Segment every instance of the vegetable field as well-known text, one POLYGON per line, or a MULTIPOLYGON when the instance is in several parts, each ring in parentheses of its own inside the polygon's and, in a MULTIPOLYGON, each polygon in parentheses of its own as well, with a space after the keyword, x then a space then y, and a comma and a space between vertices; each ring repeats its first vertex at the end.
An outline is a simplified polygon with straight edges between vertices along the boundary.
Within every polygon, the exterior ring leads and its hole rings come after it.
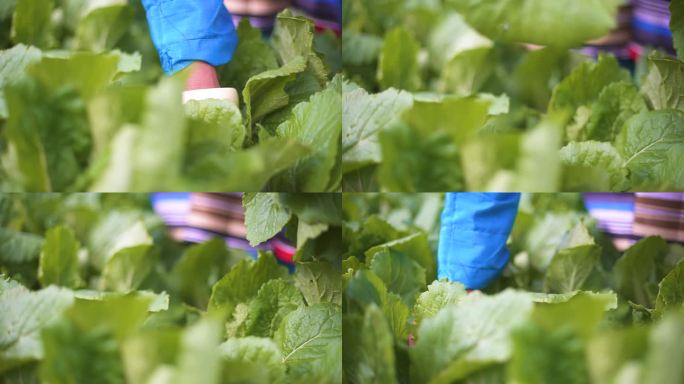
POLYGON ((341 213, 339 195, 245 194, 247 238, 256 246, 286 228, 286 235, 298 246, 293 274, 269 252, 261 252, 256 259, 240 250, 228 249, 220 237, 194 246, 177 243, 168 237, 166 227, 150 208, 148 195, 42 194, 0 196, 0 381, 7 384, 48 383, 282 383, 299 382, 338 383, 342 381, 341 296, 340 269, 341 213))
POLYGON ((604 52, 596 61, 578 51, 584 43, 606 36, 615 26, 619 0, 554 1, 534 0, 487 0, 375 1, 349 0, 344 2, 343 73, 348 80, 343 87, 343 129, 342 150, 343 188, 347 191, 517 191, 543 192, 568 191, 684 190, 684 106, 682 98, 684 63, 684 3, 671 0, 671 26, 677 58, 660 51, 645 52, 633 71, 622 68, 615 56, 604 52))
POLYGON ((684 247, 669 244, 659 237, 644 238, 623 253, 617 251, 583 209, 577 194, 540 194, 524 196, 508 246, 512 257, 502 276, 483 292, 467 292, 461 284, 435 280, 435 259, 441 196, 436 194, 348 194, 344 196, 343 325, 344 382, 355 383, 679 383, 684 382, 684 350, 681 341, 684 336, 684 247))
POLYGON ((238 88, 241 100, 238 108, 229 102, 195 101, 183 106, 180 100, 186 75, 182 73, 169 78, 162 76, 159 60, 150 38, 141 2, 130 0, 3 0, 0 6, 0 181, 0 190, 16 192, 68 191, 142 192, 159 191, 333 191, 339 189, 341 174, 338 164, 341 129, 341 79, 333 76, 340 66, 340 43, 334 33, 314 34, 312 22, 285 11, 279 15, 272 38, 268 41, 262 39, 261 32, 244 22, 237 28, 240 41, 233 61, 218 69, 221 86, 238 88))

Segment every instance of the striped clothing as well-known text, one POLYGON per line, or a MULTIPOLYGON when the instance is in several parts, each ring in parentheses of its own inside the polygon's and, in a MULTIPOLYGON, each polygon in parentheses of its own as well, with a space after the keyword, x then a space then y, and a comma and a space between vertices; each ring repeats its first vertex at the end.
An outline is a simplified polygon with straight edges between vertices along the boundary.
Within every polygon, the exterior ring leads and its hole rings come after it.
POLYGON ((218 236, 224 237, 228 248, 240 249, 256 255, 257 250, 272 250, 280 262, 287 265, 291 265, 295 249, 285 241, 284 237, 278 236, 268 242, 253 248, 246 239, 246 229, 244 223, 244 213, 241 193, 156 193, 152 195, 152 207, 167 225, 172 237, 178 241, 192 243, 200 243, 218 236))
POLYGON ((617 249, 623 250, 628 248, 642 237, 656 235, 673 242, 684 242, 684 193, 584 193, 585 205, 591 216, 597 219, 599 229, 607 233, 612 239, 617 249))
POLYGON ((633 67, 642 55, 647 54, 649 49, 654 48, 662 49, 670 53, 674 53, 672 34, 669 28, 670 19, 669 0, 633 0, 627 1, 619 9, 616 29, 607 36, 588 43, 582 50, 583 53, 596 57, 601 52, 608 52, 614 54, 626 67, 633 67))
POLYGON ((641 236, 659 235, 668 240, 679 242, 684 242, 684 193, 637 193, 635 201, 635 219, 633 229, 634 233, 641 236))
POLYGON ((337 34, 341 34, 341 0, 225 0, 226 5, 232 14, 235 25, 238 25, 241 19, 248 18, 253 26, 262 30, 265 35, 270 35, 273 30, 276 15, 281 11, 289 7, 296 14, 305 16, 313 21, 318 31, 331 30, 337 34))

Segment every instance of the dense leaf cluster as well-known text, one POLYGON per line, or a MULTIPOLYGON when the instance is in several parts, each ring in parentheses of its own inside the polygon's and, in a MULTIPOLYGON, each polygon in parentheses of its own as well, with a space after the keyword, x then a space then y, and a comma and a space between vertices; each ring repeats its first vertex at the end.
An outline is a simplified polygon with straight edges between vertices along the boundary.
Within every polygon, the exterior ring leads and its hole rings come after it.
POLYGON ((339 196, 258 193, 244 196, 247 232, 251 242, 257 246, 285 228, 286 235, 299 245, 293 273, 279 263, 271 252, 261 252, 256 260, 241 250, 229 249, 221 237, 196 245, 179 244, 168 237, 165 226, 150 209, 147 195, 38 194, 34 195, 0 195, 0 381, 7 384, 20 383, 274 383, 306 382, 335 383, 342 381, 341 281, 340 277, 341 201, 339 196), (270 225, 271 214, 281 217, 277 225, 270 225))
POLYGON ((343 89, 343 127, 342 150, 343 188, 347 191, 383 190, 412 192, 471 191, 523 191, 536 192, 577 191, 684 190, 684 110, 683 13, 682 2, 671 1, 671 25, 678 59, 657 51, 645 56, 633 74, 621 68, 615 57, 604 53, 595 62, 577 51, 585 42, 604 36, 614 28, 617 8, 623 2, 612 0, 569 0, 565 1, 521 0, 464 1, 460 0, 404 1, 394 0, 377 1, 345 0, 344 5, 343 72, 348 80, 343 89))
POLYGON ((501 277, 483 292, 467 292, 460 283, 436 280, 435 255, 440 195, 365 194, 345 196, 343 200, 345 252, 343 263, 343 344, 344 382, 351 383, 637 383, 678 383, 684 381, 683 352, 680 341, 684 334, 684 247, 669 244, 659 237, 644 238, 623 253, 616 251, 611 242, 602 235, 582 208, 577 195, 537 195, 524 197, 508 246, 512 256, 501 277))
POLYGON ((315 34, 310 20, 285 11, 278 16, 273 36, 268 42, 246 21, 238 26, 239 44, 233 61, 219 69, 221 86, 238 88, 241 100, 240 106, 212 101, 193 102, 183 106, 180 100, 185 78, 183 73, 162 80, 157 56, 149 36, 141 2, 80 0, 21 0, 15 3, 4 1, 0 9, 0 87, 0 190, 33 192, 60 191, 148 192, 153 191, 259 191, 264 190, 321 192, 338 190, 341 178, 338 164, 341 129, 341 80, 333 77, 339 65, 339 43, 333 34, 315 34))

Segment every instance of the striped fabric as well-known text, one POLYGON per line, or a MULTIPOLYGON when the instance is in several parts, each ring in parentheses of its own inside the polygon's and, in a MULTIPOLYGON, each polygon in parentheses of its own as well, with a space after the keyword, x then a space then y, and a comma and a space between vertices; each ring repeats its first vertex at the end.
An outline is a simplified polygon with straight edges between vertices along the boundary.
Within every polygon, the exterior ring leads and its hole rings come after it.
POLYGON ((273 30, 276 15, 286 8, 290 7, 294 14, 305 16, 313 20, 318 31, 330 30, 341 35, 341 0, 224 0, 233 17, 236 26, 243 18, 248 18, 253 26, 261 29, 266 36, 270 35, 273 30))
POLYGON ((670 18, 669 5, 669 0, 633 0, 633 7, 632 30, 634 39, 638 44, 659 47, 672 47, 672 35, 669 29, 670 18))
POLYGON ((656 235, 672 242, 684 242, 684 193, 584 193, 585 206, 591 216, 597 219, 599 229, 607 233, 612 239, 617 249, 624 250, 643 237, 656 235))
POLYGON ((684 242, 684 193, 637 193, 635 203, 635 220, 633 228, 634 234, 641 236, 659 235, 666 239, 671 241, 684 242))
POLYGON ((617 249, 623 250, 628 248, 640 238, 633 233, 634 213, 634 202, 635 198, 634 194, 628 193, 583 193, 585 206, 590 215, 596 219, 598 223, 598 228, 609 235, 617 249))
POLYGON ((228 248, 240 249, 256 255, 257 250, 272 250, 280 262, 291 265, 295 249, 279 236, 266 243, 253 248, 246 239, 246 231, 244 223, 244 211, 242 205, 242 196, 238 193, 156 193, 151 196, 153 208, 167 225, 172 237, 180 242, 197 243, 202 242, 218 236, 224 237, 228 248))
POLYGON ((626 67, 633 69, 635 62, 652 48, 662 49, 670 53, 674 53, 671 33, 669 29, 670 16, 669 9, 669 0, 625 0, 624 5, 620 7, 616 29, 607 36, 588 43, 581 51, 589 56, 596 57, 602 52, 607 52, 612 54, 626 67))

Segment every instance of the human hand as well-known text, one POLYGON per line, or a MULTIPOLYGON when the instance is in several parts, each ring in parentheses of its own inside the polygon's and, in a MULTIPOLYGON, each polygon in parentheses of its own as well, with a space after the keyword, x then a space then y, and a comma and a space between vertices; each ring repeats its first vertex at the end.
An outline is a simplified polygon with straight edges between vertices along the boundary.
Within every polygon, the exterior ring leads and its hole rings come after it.
POLYGON ((187 80, 185 90, 192 90, 214 88, 219 88, 220 86, 215 68, 209 64, 198 60, 190 65, 187 70, 191 72, 187 80))

